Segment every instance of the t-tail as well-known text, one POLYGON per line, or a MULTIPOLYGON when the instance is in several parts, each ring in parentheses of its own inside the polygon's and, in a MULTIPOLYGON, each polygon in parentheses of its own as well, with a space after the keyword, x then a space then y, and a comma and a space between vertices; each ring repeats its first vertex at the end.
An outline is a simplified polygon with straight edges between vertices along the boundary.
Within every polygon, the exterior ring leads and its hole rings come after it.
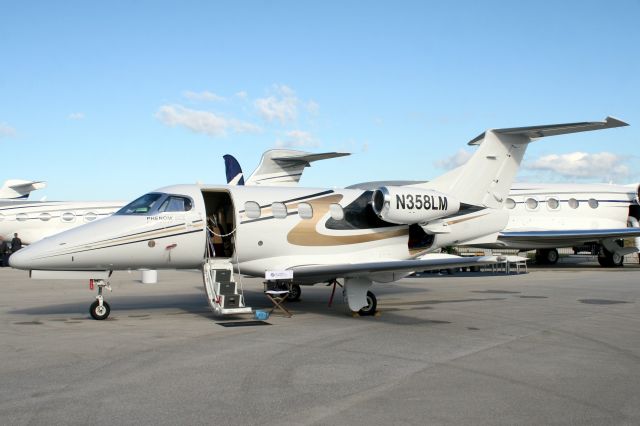
POLYGON ((477 206, 492 208, 501 208, 504 201, 507 197, 526 150, 529 143, 537 139, 550 136, 627 126, 629 124, 608 116, 604 121, 571 123, 514 128, 492 129, 486 131, 470 141, 469 145, 479 146, 477 150, 465 164, 428 182, 415 185, 415 187, 434 190, 453 195, 462 203, 477 206))

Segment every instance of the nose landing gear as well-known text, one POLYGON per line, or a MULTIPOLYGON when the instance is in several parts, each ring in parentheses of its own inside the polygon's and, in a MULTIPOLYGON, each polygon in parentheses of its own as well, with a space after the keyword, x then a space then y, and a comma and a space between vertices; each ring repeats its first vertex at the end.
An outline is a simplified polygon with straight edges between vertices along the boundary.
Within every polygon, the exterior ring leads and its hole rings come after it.
POLYGON ((111 288, 109 284, 106 280, 97 279, 92 281, 98 288, 98 294, 95 301, 91 304, 89 312, 92 317, 96 320, 103 320, 107 319, 110 313, 110 307, 108 303, 104 301, 103 294, 103 289, 106 288, 111 292, 111 288))

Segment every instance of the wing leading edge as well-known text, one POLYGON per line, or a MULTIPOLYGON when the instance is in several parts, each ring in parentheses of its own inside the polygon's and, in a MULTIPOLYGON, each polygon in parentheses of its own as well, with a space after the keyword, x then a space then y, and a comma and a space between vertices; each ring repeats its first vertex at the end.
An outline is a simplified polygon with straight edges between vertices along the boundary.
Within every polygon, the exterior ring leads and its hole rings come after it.
POLYGON ((451 257, 440 258, 369 262, 347 264, 313 265, 298 266, 290 268, 296 281, 313 282, 320 282, 338 278, 347 278, 367 276, 377 282, 376 276, 384 281, 394 281, 409 273, 416 271, 437 270, 458 267, 476 266, 499 263, 501 259, 496 256, 483 256, 465 257, 449 256, 451 257), (388 279, 394 273, 398 274, 397 278, 388 279))
POLYGON ((606 239, 615 239, 635 237, 640 237, 640 228, 618 228, 620 229, 578 230, 563 230, 541 231, 504 231, 500 233, 499 239, 510 242, 526 243, 534 241, 538 243, 562 243, 566 242, 575 243, 596 241, 606 239))

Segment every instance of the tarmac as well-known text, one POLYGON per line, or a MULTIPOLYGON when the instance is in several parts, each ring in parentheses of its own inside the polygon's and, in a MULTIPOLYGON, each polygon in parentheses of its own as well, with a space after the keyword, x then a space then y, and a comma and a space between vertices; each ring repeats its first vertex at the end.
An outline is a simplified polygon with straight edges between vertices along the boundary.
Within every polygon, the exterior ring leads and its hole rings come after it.
MULTIPOLYGON (((308 425, 441 425, 640 424, 640 267, 605 269, 593 265, 565 266, 561 268, 529 268, 529 273, 514 275, 480 273, 432 274, 374 286, 380 313, 374 317, 351 317, 338 292, 331 308, 327 307, 331 289, 321 285, 303 288, 302 301, 287 304, 294 315, 291 319, 275 313, 262 325, 223 327, 220 322, 242 323, 252 317, 217 318, 209 311, 198 271, 160 271, 158 284, 141 284, 139 273, 115 272, 112 282, 113 292, 105 295, 113 310, 108 321, 93 321, 87 311, 95 296, 84 281, 30 281, 26 272, 0 267, 0 423, 7 425, 73 424, 308 425)), ((242 279, 248 303, 255 308, 269 307, 259 279, 242 279)))

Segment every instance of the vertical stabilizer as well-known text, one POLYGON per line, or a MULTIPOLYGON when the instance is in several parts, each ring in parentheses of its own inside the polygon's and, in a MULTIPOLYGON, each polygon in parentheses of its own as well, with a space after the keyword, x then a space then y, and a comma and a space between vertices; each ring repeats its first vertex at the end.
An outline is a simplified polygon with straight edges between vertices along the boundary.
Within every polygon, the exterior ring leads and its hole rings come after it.
POLYGON ((608 116, 604 121, 596 122, 585 122, 488 130, 471 141, 468 145, 479 145, 478 149, 465 164, 426 183, 415 185, 416 187, 432 189, 453 195, 463 203, 492 208, 500 208, 509 191, 529 143, 536 139, 549 136, 626 126, 628 124, 608 116))

